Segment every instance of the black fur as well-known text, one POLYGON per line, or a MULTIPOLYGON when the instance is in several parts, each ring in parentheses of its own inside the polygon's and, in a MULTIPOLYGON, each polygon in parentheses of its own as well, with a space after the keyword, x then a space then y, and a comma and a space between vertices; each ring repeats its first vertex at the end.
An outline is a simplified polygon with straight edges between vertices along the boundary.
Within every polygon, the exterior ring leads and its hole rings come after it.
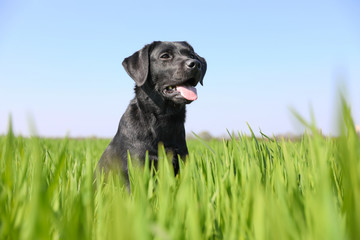
POLYGON ((191 102, 183 97, 176 91, 167 90, 169 86, 189 85, 196 86, 198 82, 203 83, 203 78, 205 74, 207 65, 205 59, 196 54, 191 46, 186 42, 153 42, 124 60, 122 64, 129 75, 136 82, 135 91, 135 95, 121 119, 118 127, 118 131, 104 152, 98 164, 98 169, 106 172, 112 170, 124 175, 128 183, 127 151, 133 159, 138 159, 143 165, 146 153, 148 150, 149 158, 157 166, 158 156, 158 144, 162 142, 167 152, 173 153, 173 165, 175 174, 179 172, 178 155, 184 160, 188 152, 186 144, 184 124, 186 112, 185 105, 191 102))

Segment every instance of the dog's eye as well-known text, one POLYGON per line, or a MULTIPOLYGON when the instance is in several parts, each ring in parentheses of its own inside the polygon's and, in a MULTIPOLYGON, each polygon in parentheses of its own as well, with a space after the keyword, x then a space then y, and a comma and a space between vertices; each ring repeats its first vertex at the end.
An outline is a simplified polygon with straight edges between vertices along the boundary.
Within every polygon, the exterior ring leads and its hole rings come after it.
POLYGON ((194 54, 190 54, 189 56, 191 59, 195 59, 195 58, 194 54))
POLYGON ((161 57, 159 58, 164 59, 170 59, 171 58, 169 54, 167 53, 165 53, 159 56, 161 57))

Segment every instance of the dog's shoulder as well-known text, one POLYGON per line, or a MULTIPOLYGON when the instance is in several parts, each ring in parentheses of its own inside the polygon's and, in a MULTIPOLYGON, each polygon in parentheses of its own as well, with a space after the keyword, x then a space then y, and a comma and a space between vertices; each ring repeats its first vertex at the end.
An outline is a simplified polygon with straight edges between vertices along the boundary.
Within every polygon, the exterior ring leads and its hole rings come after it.
MULTIPOLYGON (((119 123, 118 134, 122 139, 126 138, 133 139, 142 139, 142 136, 148 136, 152 133, 151 130, 152 126, 155 124, 156 120, 153 114, 145 111, 140 107, 138 102, 135 97, 130 103, 127 108, 125 112, 121 118, 119 123)), ((132 142, 134 141, 129 141, 132 142)))

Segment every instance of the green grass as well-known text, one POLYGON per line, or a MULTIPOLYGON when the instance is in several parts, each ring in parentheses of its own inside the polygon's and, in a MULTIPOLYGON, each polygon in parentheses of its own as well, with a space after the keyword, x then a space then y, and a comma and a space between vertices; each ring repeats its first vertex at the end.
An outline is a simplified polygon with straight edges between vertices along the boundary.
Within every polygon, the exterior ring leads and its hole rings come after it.
POLYGON ((173 177, 164 149, 160 148, 160 158, 159 171, 135 167, 131 168, 131 195, 116 176, 110 177, 107 184, 99 184, 93 189, 93 170, 109 140, 85 139, 81 140, 30 138, 15 137, 10 130, 6 136, 0 137, 0 239, 189 239, 358 239, 360 234, 360 141, 355 131, 348 107, 344 106, 343 111, 344 122, 342 135, 336 138, 320 136, 314 126, 309 125, 309 132, 298 141, 276 140, 265 136, 261 139, 239 135, 228 140, 190 140, 188 144, 190 154, 186 163, 181 165, 181 175, 173 177))

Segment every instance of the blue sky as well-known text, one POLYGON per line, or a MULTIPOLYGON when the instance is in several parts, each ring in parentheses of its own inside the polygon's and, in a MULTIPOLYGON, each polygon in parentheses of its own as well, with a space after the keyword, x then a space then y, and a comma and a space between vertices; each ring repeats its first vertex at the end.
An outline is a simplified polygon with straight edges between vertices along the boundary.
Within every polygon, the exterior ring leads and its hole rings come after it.
POLYGON ((198 87, 199 99, 188 106, 186 126, 187 132, 199 132, 206 130, 215 135, 226 134, 226 129, 244 132, 248 132, 246 122, 257 132, 259 128, 266 134, 300 133, 302 129, 288 109, 292 107, 309 120, 312 106, 319 127, 326 133, 332 133, 336 130, 338 86, 342 84, 347 87, 346 96, 351 104, 355 121, 360 125, 360 4, 357 0, 297 1, 172 1, 16 1, 0 1, 0 135, 7 131, 9 114, 12 115, 15 133, 28 135, 30 122, 35 122, 37 133, 43 136, 90 136, 111 137, 115 134, 119 120, 133 96, 134 83, 120 65, 123 59, 154 40, 185 40, 192 44, 196 51, 208 61, 208 68, 203 87, 198 87))

